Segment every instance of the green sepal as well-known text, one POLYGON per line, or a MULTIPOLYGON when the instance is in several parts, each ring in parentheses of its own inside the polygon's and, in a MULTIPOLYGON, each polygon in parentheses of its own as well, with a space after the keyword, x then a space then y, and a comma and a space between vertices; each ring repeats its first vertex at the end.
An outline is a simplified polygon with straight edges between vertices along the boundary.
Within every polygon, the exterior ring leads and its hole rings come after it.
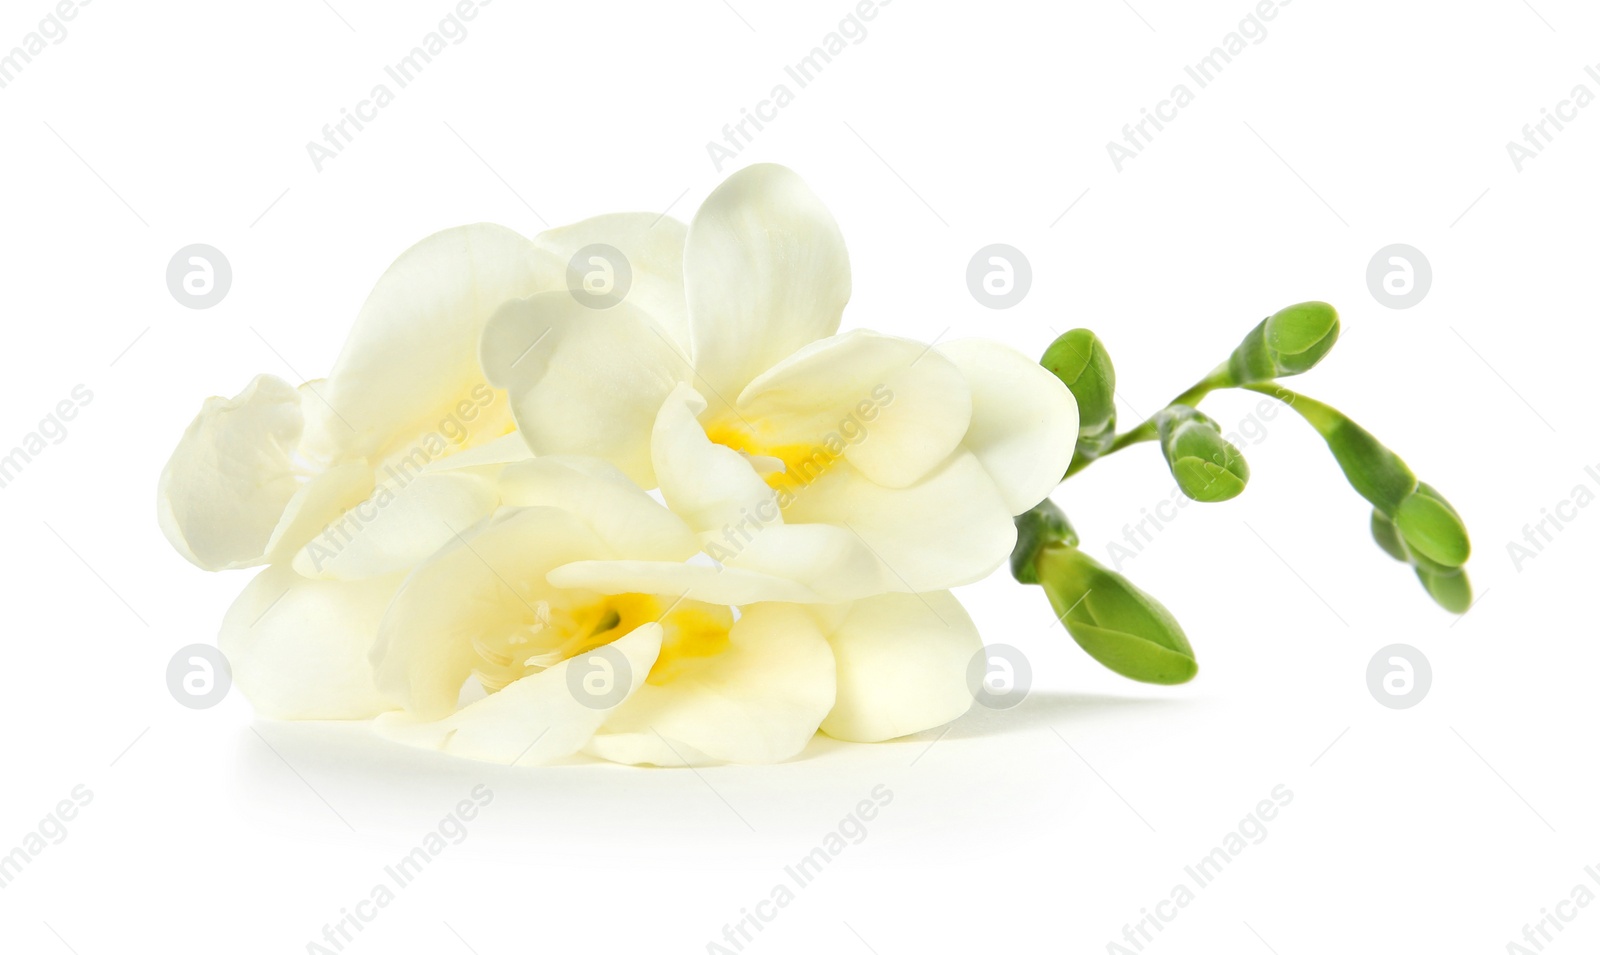
POLYGON ((1078 536, 1063 512, 1047 497, 1033 508, 1014 518, 1017 531, 1017 540, 1010 558, 1010 566, 1013 577, 1021 584, 1039 584, 1036 566, 1036 557, 1044 547, 1059 543, 1074 547, 1080 542, 1078 536))
POLYGON ((1371 515, 1371 531, 1375 540, 1383 550, 1396 560, 1410 563, 1410 557, 1394 524, 1379 510, 1374 508, 1371 515))
POLYGON ((1464 568, 1455 568, 1440 572, 1433 572, 1420 566, 1415 569, 1419 579, 1429 594, 1440 607, 1452 613, 1459 614, 1465 613, 1472 603, 1472 590, 1469 578, 1464 568))
POLYGON ((1470 556, 1470 541, 1465 527, 1459 516, 1447 501, 1427 484, 1419 484, 1416 490, 1402 501, 1395 515, 1394 524, 1410 550, 1446 567, 1455 568, 1464 564, 1470 556))

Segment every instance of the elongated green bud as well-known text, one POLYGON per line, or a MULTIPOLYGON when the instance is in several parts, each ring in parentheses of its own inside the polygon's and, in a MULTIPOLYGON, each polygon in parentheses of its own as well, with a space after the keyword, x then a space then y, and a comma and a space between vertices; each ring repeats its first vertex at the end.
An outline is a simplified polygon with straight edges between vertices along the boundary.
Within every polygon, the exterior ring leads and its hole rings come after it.
POLYGON ((1371 519, 1372 535, 1382 549, 1396 559, 1410 563, 1435 602, 1450 612, 1462 613, 1471 605, 1471 583, 1462 568, 1471 552, 1469 535, 1459 514, 1437 490, 1417 480, 1405 461, 1337 409, 1275 385, 1248 385, 1247 389, 1272 396, 1292 407, 1322 435, 1351 486, 1375 507, 1371 519))
POLYGON ((1120 675, 1143 682, 1168 685, 1183 683, 1195 677, 1198 667, 1186 636, 1175 618, 1155 599, 1073 547, 1060 542, 1040 548, 1034 559, 1037 575, 1057 615, 1076 642, 1098 662, 1120 675))
POLYGON ((1249 478, 1248 466, 1239 450, 1224 438, 1216 422, 1196 409, 1185 405, 1172 405, 1158 413, 1156 422, 1163 454, 1180 489, 1189 498, 1203 502, 1217 502, 1231 499, 1243 491, 1249 478))
POLYGON ((1331 305, 1321 302, 1305 302, 1287 307, 1266 318, 1251 331, 1234 351, 1228 362, 1228 370, 1232 383, 1238 385, 1262 382, 1303 373, 1315 366, 1331 349, 1338 339, 1340 328, 1337 312, 1331 305))
POLYGON ((1079 432, 1076 438, 1076 457, 1091 460, 1106 451, 1114 438, 1116 415, 1114 399, 1115 373, 1111 360, 1102 343, 1091 330, 1080 328, 1063 333, 1048 347, 1040 363, 1065 383, 1077 401, 1079 412, 1079 432))

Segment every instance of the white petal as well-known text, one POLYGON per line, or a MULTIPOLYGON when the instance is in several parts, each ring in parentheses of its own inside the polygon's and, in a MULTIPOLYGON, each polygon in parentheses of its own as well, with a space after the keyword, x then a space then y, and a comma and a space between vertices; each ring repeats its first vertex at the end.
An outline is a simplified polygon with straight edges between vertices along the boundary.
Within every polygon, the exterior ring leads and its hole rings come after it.
POLYGON ((953 362, 966 379, 972 395, 972 421, 963 443, 977 456, 999 488, 1013 514, 1021 514, 1036 505, 1059 484, 1073 455, 1079 423, 1078 408, 1070 391, 1054 374, 1010 347, 991 341, 973 339, 943 344, 937 349, 953 362))
POLYGON ((552 595, 544 577, 552 568, 572 561, 616 556, 576 517, 555 508, 506 509, 481 526, 467 531, 422 564, 407 579, 380 625, 374 652, 378 687, 392 700, 422 719, 436 719, 453 711, 463 684, 481 661, 473 641, 519 626, 533 616, 540 601, 552 595))
POLYGON ((304 429, 300 395, 294 387, 275 377, 262 374, 233 399, 210 397, 184 434, 160 477, 158 492, 158 520, 169 541, 187 559, 206 571, 251 566, 264 562, 272 538, 288 504, 301 488, 295 456, 304 429))
MULTIPOLYGON (((548 256, 523 236, 498 225, 481 224, 445 230, 421 241, 402 254, 380 278, 362 308, 331 374, 319 393, 327 400, 325 408, 308 408, 308 444, 317 455, 331 459, 342 451, 375 459, 450 420, 463 400, 472 403, 490 395, 477 356, 484 323, 503 302, 552 287, 559 277, 548 256)), ((483 434, 483 441, 500 435, 497 431, 483 434)))
POLYGON ((287 565, 275 565, 257 575, 227 611, 220 630, 218 645, 230 662, 233 680, 262 716, 277 719, 364 719, 392 708, 377 689, 368 657, 381 619, 401 580, 398 575, 354 582, 311 581, 296 574, 287 565))
POLYGON ((844 472, 827 482, 811 506, 790 508, 796 523, 739 526, 719 539, 705 538, 704 559, 695 562, 631 560, 580 561, 554 569, 548 578, 552 585, 611 593, 638 592, 736 606, 766 601, 814 604, 855 600, 887 592, 929 589, 968 582, 990 574, 1014 544, 1014 526, 970 454, 964 453, 922 485, 902 490, 885 489, 867 482, 858 474, 844 472), (958 492, 965 494, 959 508, 940 503, 958 492), (799 518, 816 518, 822 512, 835 523, 799 523, 799 518))
POLYGON ((379 735, 403 743, 473 759, 504 764, 539 765, 565 758, 581 750, 604 720, 641 688, 661 647, 661 624, 649 623, 609 643, 627 660, 629 686, 617 703, 603 709, 584 704, 570 690, 568 681, 572 658, 516 682, 435 722, 421 720, 404 713, 388 713, 373 724, 379 735))
POLYGON ((503 470, 498 482, 503 503, 508 506, 560 508, 580 518, 612 551, 639 560, 683 560, 699 549, 695 534, 681 519, 636 485, 617 469, 600 460, 561 456, 549 456, 513 465, 503 470))
POLYGON ((704 377, 712 397, 731 402, 749 381, 804 345, 835 333, 851 290, 850 267, 842 235, 830 213, 796 174, 780 165, 752 165, 732 175, 706 198, 689 227, 684 259, 685 281, 696 369, 704 377))
POLYGON ((370 466, 363 460, 354 460, 336 465, 306 481, 289 501, 268 545, 267 562, 274 563, 291 561, 305 543, 320 533, 341 515, 370 495, 374 485, 374 475, 370 466))
POLYGON ((325 579, 359 579, 406 571, 453 539, 458 531, 467 529, 492 513, 499 503, 499 494, 494 480, 465 471, 404 475, 384 483, 370 496, 332 520, 296 554, 292 565, 303 576, 325 579))
POLYGON ((977 630, 957 599, 946 590, 922 594, 889 594, 856 602, 828 636, 837 661, 838 699, 820 728, 830 736, 851 741, 874 742, 910 734, 948 723, 965 713, 973 700, 966 678, 971 661, 983 646, 977 630))
POLYGON ((966 381, 957 366, 926 344, 859 329, 809 344, 753 380, 738 399, 739 417, 755 423, 763 443, 810 448, 808 457, 823 463, 841 454, 875 482, 890 487, 910 486, 945 459, 959 445, 972 417, 973 406, 966 381))
POLYGON ((729 645, 719 653, 694 661, 669 678, 660 681, 655 675, 625 704, 617 708, 589 745, 589 752, 612 761, 670 766, 708 760, 743 763, 768 763, 786 760, 803 750, 834 703, 834 664, 832 654, 815 618, 798 607, 781 604, 759 604, 746 609, 729 634, 729 645))
POLYGON ((533 454, 520 434, 513 431, 483 444, 434 459, 423 468, 424 473, 446 472, 464 469, 480 469, 490 472, 497 472, 499 466, 532 459, 533 454))
POLYGON ((901 489, 884 488, 868 480, 848 462, 839 462, 797 495, 785 510, 785 520, 792 524, 813 522, 840 525, 858 536, 883 565, 886 589, 907 592, 938 591, 984 578, 1007 559, 1015 543, 1016 532, 1012 516, 995 485, 972 453, 961 450, 915 485, 901 489))
POLYGON ((535 243, 565 269, 579 251, 593 245, 607 245, 623 254, 631 274, 631 284, 623 300, 653 319, 685 356, 690 352, 687 312, 683 287, 683 256, 687 227, 678 220, 656 213, 619 213, 603 215, 546 231, 535 237, 535 243))
POLYGON ((483 334, 481 360, 490 382, 508 391, 521 434, 536 454, 583 454, 606 459, 644 486, 654 486, 649 438, 658 411, 689 366, 650 318, 625 301, 606 309, 590 308, 564 289, 506 303, 492 317, 483 334))
POLYGON ((753 519, 764 522, 780 521, 775 494, 742 453, 711 441, 697 417, 707 407, 704 399, 688 385, 680 385, 661 406, 652 434, 652 454, 655 473, 662 495, 670 508, 700 534, 720 538, 729 529, 753 519))
POLYGON ((663 561, 610 560, 606 561, 579 561, 563 565, 551 571, 547 579, 554 586, 565 589, 582 589, 605 593, 639 593, 680 598, 728 606, 741 606, 764 601, 781 601, 797 603, 826 603, 841 599, 835 596, 820 594, 794 579, 727 566, 723 567, 663 561))
MULTIPOLYGON (((846 527, 820 523, 795 523, 765 526, 743 543, 736 536, 731 547, 710 551, 713 557, 722 556, 726 567, 747 573, 797 581, 825 602, 835 602, 896 589, 897 583, 862 537, 846 527)), ((793 599, 774 596, 765 599, 793 599)))

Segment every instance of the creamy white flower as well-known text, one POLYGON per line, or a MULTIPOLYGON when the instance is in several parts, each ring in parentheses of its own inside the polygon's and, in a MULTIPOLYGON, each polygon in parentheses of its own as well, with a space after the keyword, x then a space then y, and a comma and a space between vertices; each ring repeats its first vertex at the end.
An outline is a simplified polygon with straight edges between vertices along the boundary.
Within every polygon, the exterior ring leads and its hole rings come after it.
POLYGON ((683 255, 689 348, 628 303, 597 311, 564 294, 538 294, 505 304, 486 324, 481 357, 488 381, 507 390, 520 432, 536 454, 585 454, 603 457, 645 487, 655 486, 718 565, 640 559, 579 561, 559 570, 558 585, 615 592, 670 592, 713 603, 740 605, 757 599, 831 603, 891 592, 920 593, 980 580, 1003 562, 1016 541, 1012 518, 1046 497, 1070 464, 1078 413, 1069 389, 1037 363, 1002 345, 974 340, 934 346, 866 331, 836 334, 852 282, 844 243, 834 219, 796 175, 780 166, 756 165, 733 175, 709 196, 690 226, 683 255))
POLYGON ((219 640, 239 685, 264 717, 368 718, 391 739, 483 760, 543 764, 583 753, 625 763, 771 762, 797 755, 818 731, 861 742, 893 738, 950 722, 971 705, 966 672, 981 641, 948 586, 980 578, 1003 560, 1015 537, 1010 517, 1040 500, 1066 468, 1077 409, 1056 378, 1007 348, 978 342, 932 347, 863 331, 836 335, 850 274, 837 226, 796 177, 777 167, 753 167, 715 191, 691 228, 657 216, 605 216, 526 240, 494 225, 442 232, 406 252, 377 284, 329 378, 297 387, 264 375, 233 400, 208 400, 161 476, 161 526, 183 555, 207 570, 267 564, 227 613, 219 640), (567 289, 569 258, 596 242, 622 250, 633 273, 630 294, 607 309, 567 289), (602 649, 614 680, 603 701, 578 690, 602 649))
POLYGON ((489 315, 504 301, 566 287, 568 259, 580 248, 600 241, 624 251, 635 269, 630 301, 644 304, 663 335, 684 334, 681 265, 684 226, 653 214, 601 216, 528 239, 497 225, 475 225, 440 232, 411 247, 385 272, 368 298, 329 377, 297 387, 264 374, 233 399, 210 398, 184 435, 161 477, 158 499, 159 524, 178 551, 203 569, 216 570, 290 561, 302 575, 344 580, 379 576, 407 569, 499 504, 491 478, 497 466, 529 457, 525 443, 515 437, 506 398, 488 385, 478 363, 479 340, 489 315))
MULTIPOLYGON (((958 717, 971 703, 965 672, 980 643, 969 618, 949 593, 885 595, 839 606, 812 607, 761 600, 737 608, 670 594, 562 587, 551 583, 552 572, 575 561, 618 559, 684 560, 700 546, 691 528, 611 466, 592 459, 553 456, 511 465, 502 479, 507 506, 423 563, 404 581, 381 619, 373 655, 379 690, 404 709, 378 718, 378 732, 395 740, 471 758, 523 765, 553 762, 582 752, 619 762, 666 765, 779 761, 800 753, 819 728, 842 739, 879 740, 927 729, 958 717), (584 665, 602 647, 606 698, 596 701, 572 667, 584 665), (458 707, 466 683, 475 684, 488 695, 458 707)), ((286 661, 278 678, 288 688, 301 676, 299 669, 286 661)))

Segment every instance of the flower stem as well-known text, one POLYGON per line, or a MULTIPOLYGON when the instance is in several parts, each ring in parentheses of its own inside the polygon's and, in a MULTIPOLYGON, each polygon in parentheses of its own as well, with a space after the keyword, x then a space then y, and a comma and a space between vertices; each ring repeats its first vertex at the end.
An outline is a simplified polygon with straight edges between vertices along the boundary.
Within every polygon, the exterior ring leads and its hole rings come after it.
MULTIPOLYGON (((1116 437, 1103 454, 1093 458, 1075 457, 1063 478, 1069 478, 1095 461, 1131 445, 1154 440, 1158 437, 1157 413, 1132 429, 1116 437)), ((1202 379, 1170 401, 1165 408, 1177 405, 1196 406, 1206 395, 1215 390, 1236 386, 1230 374, 1227 363, 1223 363, 1202 379)))

